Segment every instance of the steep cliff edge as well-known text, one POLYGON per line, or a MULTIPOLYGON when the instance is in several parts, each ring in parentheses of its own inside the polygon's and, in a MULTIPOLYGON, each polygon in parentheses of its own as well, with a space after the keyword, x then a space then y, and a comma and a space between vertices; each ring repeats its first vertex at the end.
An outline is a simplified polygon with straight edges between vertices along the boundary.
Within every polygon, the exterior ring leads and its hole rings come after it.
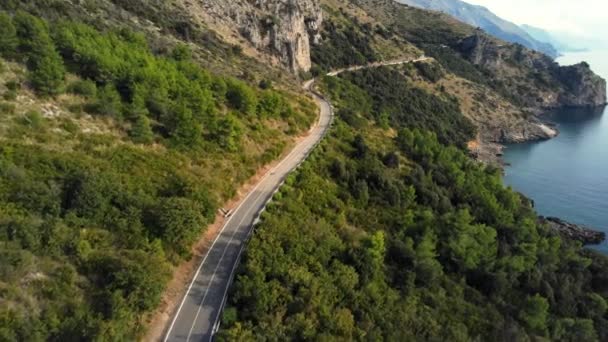
POLYGON ((257 0, 253 1, 243 0, 203 0, 192 1, 180 0, 183 7, 190 9, 191 14, 216 32, 227 41, 237 44, 245 48, 254 48, 249 52, 265 55, 271 58, 273 62, 278 63, 288 68, 293 72, 310 70, 311 66, 310 50, 312 44, 316 43, 321 38, 319 33, 322 22, 322 12, 317 0, 257 0))
POLYGON ((527 49, 520 45, 506 44, 477 30, 474 34, 461 40, 454 47, 466 60, 479 67, 490 77, 494 79, 495 84, 511 95, 513 101, 518 102, 521 106, 536 110, 540 109, 564 107, 597 106, 606 105, 606 81, 594 73, 586 62, 571 66, 561 66, 546 55, 527 49))

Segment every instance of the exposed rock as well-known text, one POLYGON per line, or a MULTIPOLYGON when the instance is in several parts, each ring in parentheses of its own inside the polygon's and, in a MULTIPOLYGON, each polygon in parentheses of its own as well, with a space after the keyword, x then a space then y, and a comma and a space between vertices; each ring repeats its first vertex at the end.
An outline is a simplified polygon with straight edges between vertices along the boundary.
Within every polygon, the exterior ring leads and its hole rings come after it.
POLYGON ((535 141, 552 139, 558 135, 558 130, 547 123, 543 123, 535 119, 531 119, 530 121, 522 121, 513 126, 506 129, 505 128, 501 129, 500 134, 494 141, 502 143, 520 143, 530 141, 535 141))
POLYGON ((575 65, 560 67, 558 70, 558 76, 567 91, 560 94, 559 103, 571 107, 578 107, 592 105, 601 105, 606 104, 606 81, 592 72, 588 63, 583 62, 575 65))
POLYGON ((571 66, 560 66, 548 56, 528 49, 520 45, 508 44, 491 37, 479 30, 472 36, 463 39, 454 47, 465 59, 485 69, 511 94, 516 94, 516 98, 525 106, 532 109, 587 106, 600 106, 606 104, 606 81, 593 73, 586 62, 571 66))
POLYGON ((258 51, 275 57, 280 63, 289 68, 292 72, 307 71, 311 68, 310 45, 317 43, 320 39, 320 28, 322 21, 322 12, 318 2, 314 0, 199 0, 186 4, 199 13, 194 14, 202 17, 204 23, 212 28, 229 41, 237 35, 243 37, 258 51))
POLYGON ((586 245, 599 244, 606 239, 606 233, 594 230, 584 226, 570 223, 555 217, 546 217, 539 217, 539 223, 546 224, 551 228, 558 232, 563 236, 570 239, 580 241, 586 245))

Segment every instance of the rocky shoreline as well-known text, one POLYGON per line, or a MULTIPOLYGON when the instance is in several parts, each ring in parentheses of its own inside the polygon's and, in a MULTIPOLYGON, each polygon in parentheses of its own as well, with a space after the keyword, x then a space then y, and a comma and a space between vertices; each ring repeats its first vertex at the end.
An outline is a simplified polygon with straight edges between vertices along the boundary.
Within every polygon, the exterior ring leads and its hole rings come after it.
MULTIPOLYGON (((559 131, 554 123, 540 120, 537 116, 531 123, 538 124, 543 131, 547 132, 547 136, 533 134, 520 136, 522 139, 517 141, 483 142, 476 147, 475 151, 471 151, 472 156, 481 162, 497 166, 502 169, 508 165, 503 159, 505 146, 504 143, 520 143, 530 141, 536 141, 552 139, 558 135, 559 131), (555 134, 549 134, 551 130, 555 134)), ((538 220, 540 224, 544 224, 551 229, 555 231, 565 238, 572 240, 579 241, 584 245, 596 245, 600 244, 606 240, 606 233, 581 225, 568 222, 556 217, 549 217, 539 216, 538 220)), ((531 206, 534 207, 534 201, 520 193, 523 197, 529 201, 531 206)))
POLYGON ((476 159, 484 163, 493 165, 503 169, 506 165, 503 159, 504 154, 505 144, 515 144, 553 139, 559 135, 559 131, 555 123, 542 118, 536 116, 526 121, 520 122, 516 127, 502 128, 491 134, 487 134, 479 139, 474 149, 470 149, 471 156, 476 159))
POLYGON ((602 243, 606 238, 606 233, 595 230, 588 227, 571 223, 555 217, 544 217, 540 216, 538 221, 542 224, 546 224, 550 228, 554 230, 566 238, 582 242, 585 245, 596 245, 602 243))

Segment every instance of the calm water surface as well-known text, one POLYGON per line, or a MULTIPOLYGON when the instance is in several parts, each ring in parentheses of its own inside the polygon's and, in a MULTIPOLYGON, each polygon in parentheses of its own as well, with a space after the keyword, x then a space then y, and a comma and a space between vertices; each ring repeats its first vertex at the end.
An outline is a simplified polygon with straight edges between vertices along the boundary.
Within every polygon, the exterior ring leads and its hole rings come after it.
MULTIPOLYGON (((560 134, 557 138, 544 142, 509 145, 505 154, 505 161, 511 164, 506 170, 505 183, 532 198, 539 213, 546 216, 556 216, 572 222, 585 225, 608 232, 608 109, 572 109, 556 111, 548 116, 559 126, 560 134)), ((557 60, 563 65, 573 64, 584 60, 590 63, 593 69, 604 78, 608 78, 608 51, 590 52, 571 54, 557 60)), ((608 254, 608 242, 597 248, 608 254)))

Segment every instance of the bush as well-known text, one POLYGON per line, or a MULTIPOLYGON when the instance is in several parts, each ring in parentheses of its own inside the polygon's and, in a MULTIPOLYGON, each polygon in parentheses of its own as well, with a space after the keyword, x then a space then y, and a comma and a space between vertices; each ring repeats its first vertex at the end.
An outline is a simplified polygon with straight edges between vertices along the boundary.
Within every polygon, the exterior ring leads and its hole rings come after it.
POLYGON ((279 118, 282 113, 286 111, 289 106, 281 95, 273 91, 265 91, 262 95, 260 100, 258 104, 257 112, 260 117, 265 118, 279 118))
POLYGON ((233 115, 229 115, 224 118, 218 121, 215 128, 213 133, 214 139, 218 144, 221 147, 231 152, 237 151, 239 147, 241 139, 242 132, 242 128, 237 119, 233 115))
POLYGON ((35 63, 33 63, 32 69, 30 72, 29 79, 33 87, 42 95, 56 95, 62 92, 62 88, 64 80, 65 71, 62 60, 54 51, 50 51, 47 55, 39 57, 35 63))
POLYGON ((430 81, 434 83, 439 81, 444 75, 444 73, 440 65, 436 63, 422 62, 418 62, 414 64, 423 77, 430 81))
POLYGON ((69 85, 67 90, 74 94, 83 96, 87 98, 94 98, 97 93, 97 87, 94 81, 88 80, 76 80, 69 85))
POLYGON ((21 87, 21 83, 15 80, 11 80, 6 82, 5 85, 9 91, 16 91, 20 89, 21 87))
POLYGON ((255 114, 257 104, 257 100, 255 92, 248 86, 244 83, 240 81, 236 80, 231 80, 227 82, 227 86, 226 99, 228 100, 228 104, 233 108, 245 114, 249 114, 250 115, 255 114))
POLYGON ((0 113, 3 114, 14 114, 16 108, 14 104, 4 102, 0 102, 0 113))
POLYGON ((61 92, 64 80, 65 70, 62 59, 56 50, 53 42, 50 37, 48 28, 44 22, 37 18, 23 12, 19 12, 14 19, 19 40, 19 52, 26 56, 29 72, 29 79, 34 89, 43 95, 56 95, 61 92))
POLYGON ((133 141, 137 143, 146 144, 153 142, 154 138, 153 132, 151 128, 150 121, 145 115, 138 115, 129 133, 133 141))
POLYGON ((179 255, 187 255, 190 246, 204 229, 205 220, 202 215, 203 209, 200 205, 186 198, 170 198, 166 199, 162 199, 157 211, 158 218, 157 222, 158 228, 155 235, 167 242, 179 255))
POLYGON ((7 90, 3 95, 3 99, 7 101, 14 101, 17 99, 17 95, 18 95, 16 91, 12 90, 7 90))
POLYGON ((98 90, 96 98, 94 102, 89 106, 89 110, 96 114, 104 115, 109 116, 116 118, 122 118, 122 105, 121 98, 118 92, 113 85, 106 85, 98 90))
POLYGON ((7 58, 12 58, 16 55, 17 49, 18 44, 17 33, 16 29, 10 17, 6 13, 0 12, 0 56, 7 58))
POLYGON ((32 110, 25 113, 25 114, 22 118, 21 122, 25 125, 29 126, 35 129, 39 129, 39 128, 43 127, 44 119, 43 115, 38 111, 32 110))
POLYGON ((272 80, 264 79, 259 82, 259 87, 264 90, 268 90, 273 88, 273 84, 272 80))

